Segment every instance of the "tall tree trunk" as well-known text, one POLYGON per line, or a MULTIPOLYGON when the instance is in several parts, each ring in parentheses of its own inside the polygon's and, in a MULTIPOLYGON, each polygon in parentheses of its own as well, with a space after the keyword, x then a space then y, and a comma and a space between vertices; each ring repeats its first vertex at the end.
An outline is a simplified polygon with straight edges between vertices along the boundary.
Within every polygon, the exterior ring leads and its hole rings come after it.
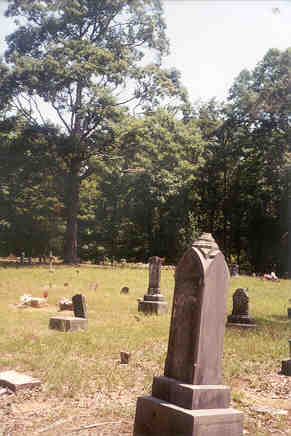
POLYGON ((78 262, 77 249, 77 239, 78 225, 77 218, 78 216, 80 199, 79 198, 80 190, 80 186, 81 182, 79 174, 80 166, 80 162, 76 160, 77 161, 72 161, 71 170, 69 174, 68 174, 66 190, 66 199, 65 197, 67 219, 65 236, 64 245, 64 262, 70 264, 78 262))

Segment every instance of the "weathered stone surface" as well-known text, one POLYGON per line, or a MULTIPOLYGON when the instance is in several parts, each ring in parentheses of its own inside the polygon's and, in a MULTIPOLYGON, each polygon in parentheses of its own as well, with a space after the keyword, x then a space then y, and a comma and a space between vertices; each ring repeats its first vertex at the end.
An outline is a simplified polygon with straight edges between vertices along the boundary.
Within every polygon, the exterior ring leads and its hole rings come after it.
POLYGON ((134 430, 134 436, 233 436, 243 436, 243 413, 230 408, 224 409, 188 410, 153 397, 139 397, 137 403, 137 414, 141 419, 135 421, 134 430))
POLYGON ((80 294, 77 294, 72 297, 73 308, 75 317, 80 318, 88 318, 87 312, 86 299, 84 295, 80 294))
POLYGON ((184 408, 192 410, 199 409, 209 409, 228 408, 230 404, 230 388, 223 385, 197 385, 180 383, 176 380, 161 376, 163 377, 154 377, 152 388, 152 396, 184 408))
POLYGON ((54 316, 56 317, 51 317, 49 323, 49 328, 65 332, 71 331, 75 331, 79 329, 87 329, 88 325, 88 319, 84 318, 72 317, 68 317, 54 316))
POLYGON ((143 312, 147 314, 155 314, 157 315, 169 312, 168 311, 168 305, 160 291, 160 281, 161 267, 162 261, 158 256, 154 256, 149 259, 149 282, 148 293, 144 297, 144 301, 138 299, 138 311, 143 312))
POLYGON ((158 256, 154 256, 149 259, 149 282, 148 293, 149 295, 156 294, 160 293, 160 282, 161 268, 162 260, 158 256))
POLYGON ((243 324, 256 324, 253 318, 249 316, 249 298, 246 290, 242 288, 238 288, 233 295, 233 307, 232 314, 227 317, 228 324, 236 324, 234 323, 243 324))
POLYGON ((19 391, 17 390, 25 389, 41 385, 41 381, 39 380, 23 374, 21 374, 13 370, 8 370, 10 371, 5 371, 0 373, 0 386, 6 387, 15 392, 19 391))
POLYGON ((134 430, 134 436, 243 436, 243 414, 229 408, 230 398, 230 392, 228 387, 219 385, 221 378, 222 353, 226 315, 226 293, 229 283, 229 272, 223 255, 210 234, 203 234, 184 255, 176 268, 174 297, 167 356, 165 366, 164 377, 154 377, 152 389, 152 396, 138 398, 136 412, 134 430))
POLYGON ((187 250, 176 268, 174 297, 168 351, 165 366, 165 376, 176 379, 189 384, 206 384, 215 385, 221 383, 221 374, 222 356, 226 314, 226 293, 229 283, 229 272, 223 255, 211 235, 205 234, 187 250))

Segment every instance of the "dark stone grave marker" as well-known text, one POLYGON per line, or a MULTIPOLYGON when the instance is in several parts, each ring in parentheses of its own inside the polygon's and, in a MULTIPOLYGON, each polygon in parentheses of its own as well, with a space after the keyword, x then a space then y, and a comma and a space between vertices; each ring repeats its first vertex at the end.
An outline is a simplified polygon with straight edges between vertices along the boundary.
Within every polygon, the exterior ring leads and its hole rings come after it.
POLYGON ((80 294, 77 294, 72 297, 73 308, 75 317, 82 318, 87 318, 87 313, 86 300, 84 295, 80 294))
POLYGON ((222 357, 226 312, 226 293, 229 283, 229 272, 223 255, 210 234, 203 234, 186 252, 177 266, 175 276, 175 286, 168 349, 165 365, 164 377, 154 377, 152 388, 152 396, 138 398, 134 428, 134 436, 243 436, 243 413, 229 408, 230 398, 230 390, 227 386, 221 385, 222 357))
POLYGON ((244 327, 255 327, 255 322, 253 318, 249 316, 249 298, 247 292, 247 290, 242 288, 238 288, 233 295, 233 307, 232 314, 228 316, 227 321, 227 326, 244 327))
POLYGON ((168 305, 160 291, 160 284, 161 268, 162 260, 158 256, 154 256, 149 259, 149 282, 148 291, 146 295, 144 295, 144 300, 138 301, 138 311, 150 314, 154 313, 155 314, 168 313, 168 305))
POLYGON ((69 317, 55 316, 50 318, 49 324, 49 328, 65 332, 70 331, 75 331, 81 329, 86 329, 88 326, 88 320, 86 303, 85 298, 82 294, 77 294, 72 297, 73 310, 75 317, 69 317))

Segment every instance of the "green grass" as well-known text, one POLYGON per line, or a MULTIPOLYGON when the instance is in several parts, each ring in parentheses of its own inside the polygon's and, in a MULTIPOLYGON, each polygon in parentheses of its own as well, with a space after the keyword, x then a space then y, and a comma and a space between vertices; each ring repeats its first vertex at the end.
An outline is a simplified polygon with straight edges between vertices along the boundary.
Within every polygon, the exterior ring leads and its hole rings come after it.
MULTIPOLYGON (((47 267, 11 267, 0 267, 0 371, 14 369, 41 379, 43 383, 43 389, 48 396, 78 400, 82 396, 93 397, 97 392, 104 397, 104 413, 111 407, 110 396, 127 395, 130 399, 127 405, 120 407, 119 414, 133 419, 135 411, 135 403, 137 396, 150 392, 153 376, 163 374, 169 332, 170 314, 158 316, 146 316, 137 312, 137 299, 146 293, 148 284, 148 273, 146 269, 82 267, 78 268, 57 266, 52 274, 47 267), (63 297, 71 298, 74 294, 82 292, 86 297, 88 310, 89 328, 84 331, 62 333, 48 328, 49 318, 57 313, 59 300, 63 297), (41 298, 45 289, 48 290, 48 308, 37 309, 17 307, 21 295, 28 293, 41 298), (119 365, 120 354, 122 350, 131 352, 130 365, 119 365), (122 286, 129 286, 129 295, 120 295, 122 286), (97 290, 91 290, 98 283, 97 290)), ((280 369, 282 359, 288 358, 291 321, 286 317, 291 285, 289 280, 282 280, 278 283, 268 282, 252 277, 232 278, 228 293, 227 314, 231 313, 233 292, 239 287, 248 288, 250 315, 255 318, 257 325, 256 329, 242 330, 227 328, 225 334, 223 368, 224 383, 233 387, 232 399, 235 407, 243 409, 246 405, 247 398, 241 387, 235 388, 235 382, 239 379, 250 389, 268 389, 268 374, 276 374, 280 369)), ((174 286, 174 273, 170 270, 162 270, 161 291, 171 306, 174 286)), ((253 434, 259 430, 253 427, 253 434)))

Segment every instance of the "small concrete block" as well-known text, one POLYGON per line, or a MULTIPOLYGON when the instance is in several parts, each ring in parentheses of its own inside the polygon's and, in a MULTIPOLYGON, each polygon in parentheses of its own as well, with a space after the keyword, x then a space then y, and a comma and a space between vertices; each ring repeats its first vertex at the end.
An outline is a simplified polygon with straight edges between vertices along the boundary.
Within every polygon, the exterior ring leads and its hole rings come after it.
POLYGON ((230 389, 228 386, 220 385, 195 385, 185 384, 173 379, 162 376, 160 377, 154 377, 152 389, 152 396, 176 405, 190 410, 203 409, 211 409, 228 408, 230 404, 230 389))
POLYGON ((41 385, 41 381, 37 379, 35 379, 29 376, 21 374, 13 370, 9 371, 1 372, 0 375, 0 386, 2 386, 6 387, 15 392, 16 392, 21 389, 29 388, 41 385))
POLYGON ((243 436, 243 413, 230 408, 222 409, 189 410, 176 406, 153 397, 138 397, 137 404, 133 436, 243 436))
POLYGON ((287 359, 282 361, 282 365, 281 374, 289 376, 291 376, 291 359, 287 359))
POLYGON ((138 310, 139 312, 143 312, 147 314, 155 314, 159 315, 160 314, 167 313, 168 311, 168 303, 163 301, 140 301, 138 304, 138 310))
POLYGON ((65 317, 58 316, 50 318, 49 324, 49 328, 65 332, 70 331, 75 331, 81 329, 87 329, 88 325, 88 319, 75 317, 65 317))

